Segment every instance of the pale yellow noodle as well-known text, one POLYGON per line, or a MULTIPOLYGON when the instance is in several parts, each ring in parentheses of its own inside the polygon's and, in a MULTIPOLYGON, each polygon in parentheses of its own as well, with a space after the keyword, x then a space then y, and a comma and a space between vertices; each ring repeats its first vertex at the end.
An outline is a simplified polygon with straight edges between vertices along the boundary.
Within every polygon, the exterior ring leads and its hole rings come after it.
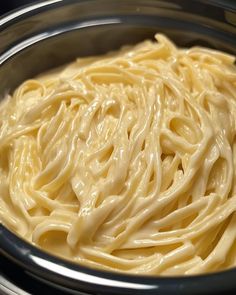
POLYGON ((3 100, 0 107, 0 221, 23 238, 49 252, 88 266, 108 270, 140 274, 165 275, 188 275, 215 271, 234 267, 236 263, 236 145, 236 70, 234 57, 226 53, 199 47, 180 49, 164 36, 157 33, 155 42, 147 41, 132 47, 124 47, 120 51, 97 57, 81 58, 69 65, 24 82, 14 93, 3 100))

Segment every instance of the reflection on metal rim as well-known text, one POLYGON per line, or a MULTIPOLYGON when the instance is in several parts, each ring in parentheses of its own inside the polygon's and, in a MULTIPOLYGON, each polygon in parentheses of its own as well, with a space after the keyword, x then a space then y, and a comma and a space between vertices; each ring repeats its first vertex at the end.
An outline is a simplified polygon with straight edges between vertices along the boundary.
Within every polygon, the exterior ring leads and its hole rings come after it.
POLYGON ((45 32, 29 38, 19 43, 15 46, 10 49, 5 53, 0 56, 0 65, 6 61, 8 59, 22 50, 38 42, 45 40, 45 39, 53 37, 66 32, 84 28, 88 27, 105 25, 114 24, 118 24, 122 22, 119 18, 111 18, 109 19, 104 19, 87 21, 81 22, 77 24, 61 28, 53 31, 47 32, 45 32))

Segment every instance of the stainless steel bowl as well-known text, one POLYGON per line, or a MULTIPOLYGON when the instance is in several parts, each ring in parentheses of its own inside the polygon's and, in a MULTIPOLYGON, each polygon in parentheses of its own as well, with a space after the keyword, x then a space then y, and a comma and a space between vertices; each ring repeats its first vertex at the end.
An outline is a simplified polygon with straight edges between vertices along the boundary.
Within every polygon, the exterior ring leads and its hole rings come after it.
MULTIPOLYGON (((183 0, 160 1, 156 0, 86 0, 82 1, 64 0, 51 0, 24 7, 9 14, 0 19, 0 93, 1 97, 7 92, 11 91, 24 80, 50 68, 63 64, 77 57, 103 53, 118 48, 124 44, 132 44, 147 38, 152 38, 156 32, 165 33, 179 45, 188 47, 196 44, 223 50, 236 55, 236 2, 224 0, 199 1, 183 0)), ((187 277, 151 277, 120 274, 95 270, 74 264, 41 251, 19 238, 1 225, 0 230, 0 248, 1 278, 0 283, 3 293, 10 289, 15 293, 26 291, 35 294, 49 293, 58 294, 59 290, 75 294, 140 294, 144 295, 153 294, 236 294, 236 269, 210 274, 187 277)))

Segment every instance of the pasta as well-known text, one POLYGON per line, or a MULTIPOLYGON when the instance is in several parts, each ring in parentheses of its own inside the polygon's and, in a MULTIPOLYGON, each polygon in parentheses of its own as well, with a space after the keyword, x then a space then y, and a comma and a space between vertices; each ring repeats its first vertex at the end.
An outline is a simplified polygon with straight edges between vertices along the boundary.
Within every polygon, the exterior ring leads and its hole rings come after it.
POLYGON ((1 102, 0 111, 0 222, 18 235, 44 250, 89 267, 121 272, 150 275, 192 275, 236 267, 236 71, 234 56, 218 51, 199 47, 187 49, 178 48, 164 35, 156 34, 157 41, 145 41, 135 46, 127 46, 118 51, 95 57, 79 58, 68 66, 53 70, 31 80, 27 80, 1 102))

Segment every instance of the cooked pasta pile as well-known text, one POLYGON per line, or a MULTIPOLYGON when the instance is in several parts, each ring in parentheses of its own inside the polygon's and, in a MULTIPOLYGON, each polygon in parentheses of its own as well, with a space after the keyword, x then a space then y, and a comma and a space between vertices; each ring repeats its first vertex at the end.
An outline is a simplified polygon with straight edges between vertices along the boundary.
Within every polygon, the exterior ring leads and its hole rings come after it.
POLYGON ((233 56, 214 50, 197 47, 189 49, 179 49, 163 35, 156 34, 157 42, 146 41, 133 47, 124 47, 120 51, 97 57, 79 58, 74 63, 25 82, 11 95, 7 95, 0 106, 0 219, 3 224, 23 238, 49 252, 94 268, 137 274, 158 275, 189 275, 226 269, 236 266, 236 69, 233 56))

